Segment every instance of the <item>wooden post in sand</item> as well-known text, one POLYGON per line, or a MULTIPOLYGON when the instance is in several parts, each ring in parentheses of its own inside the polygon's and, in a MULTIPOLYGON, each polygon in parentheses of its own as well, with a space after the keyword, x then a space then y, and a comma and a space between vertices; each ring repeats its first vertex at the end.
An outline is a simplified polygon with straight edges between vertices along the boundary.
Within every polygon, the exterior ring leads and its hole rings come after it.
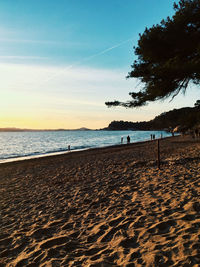
POLYGON ((157 143, 157 164, 159 170, 160 168, 160 141, 158 138, 157 143))

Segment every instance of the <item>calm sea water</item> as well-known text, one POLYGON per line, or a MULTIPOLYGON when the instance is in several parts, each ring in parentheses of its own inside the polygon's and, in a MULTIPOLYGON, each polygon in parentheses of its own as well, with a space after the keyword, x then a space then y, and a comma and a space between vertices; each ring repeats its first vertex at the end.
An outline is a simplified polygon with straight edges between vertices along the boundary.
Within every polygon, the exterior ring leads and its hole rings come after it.
POLYGON ((69 144, 72 150, 78 150, 99 147, 101 147, 119 144, 121 143, 121 137, 123 137, 125 144, 127 135, 129 135, 131 139, 131 142, 136 142, 145 140, 149 140, 151 134, 155 134, 156 138, 160 137, 162 133, 163 137, 171 135, 169 133, 162 131, 43 131, 39 132, 0 132, 0 162, 10 161, 33 157, 45 155, 55 153, 59 153, 64 152, 68 150, 68 146, 69 144))

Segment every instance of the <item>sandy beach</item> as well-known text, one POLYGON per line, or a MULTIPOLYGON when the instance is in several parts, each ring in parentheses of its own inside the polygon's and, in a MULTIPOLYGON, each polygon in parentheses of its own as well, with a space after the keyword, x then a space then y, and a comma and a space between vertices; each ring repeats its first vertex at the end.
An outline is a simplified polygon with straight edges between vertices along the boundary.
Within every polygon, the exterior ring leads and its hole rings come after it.
POLYGON ((156 160, 157 152, 157 145, 156 141, 83 151, 61 155, 9 163, 0 164, 0 266, 123 266, 200 266, 200 140, 195 140, 188 137, 173 137, 160 140, 161 168, 157 168, 156 160))

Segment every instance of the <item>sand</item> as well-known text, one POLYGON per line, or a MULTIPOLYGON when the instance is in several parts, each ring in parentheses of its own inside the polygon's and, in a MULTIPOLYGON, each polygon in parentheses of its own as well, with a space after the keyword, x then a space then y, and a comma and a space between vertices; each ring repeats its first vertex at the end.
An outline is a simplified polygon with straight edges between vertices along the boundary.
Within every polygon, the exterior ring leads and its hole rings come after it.
POLYGON ((156 167, 156 141, 110 148, 98 149, 18 162, 0 164, 0 171, 0 266, 123 266, 200 266, 200 141, 191 139, 187 137, 174 137, 161 140, 161 170, 156 167))

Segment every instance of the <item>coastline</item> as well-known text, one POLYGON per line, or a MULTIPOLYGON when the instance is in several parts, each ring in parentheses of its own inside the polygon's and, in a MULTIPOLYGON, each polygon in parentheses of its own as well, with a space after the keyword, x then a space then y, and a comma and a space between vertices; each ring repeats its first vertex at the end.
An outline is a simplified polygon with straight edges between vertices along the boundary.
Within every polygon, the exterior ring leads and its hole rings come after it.
POLYGON ((196 267, 200 262, 199 254, 200 218, 200 205, 199 201, 200 189, 200 140, 179 136, 162 139, 160 144, 161 160, 161 170, 157 169, 156 161, 157 145, 156 140, 104 148, 97 148, 71 153, 2 164, 0 166, 0 202, 1 208, 0 257, 2 266, 99 266, 127 266, 132 264, 150 266, 181 266, 185 264, 196 267))
POLYGON ((136 131, 111 131, 110 130, 111 134, 106 133, 109 131, 100 131, 103 132, 99 135, 96 135, 96 131, 75 131, 74 130, 73 134, 71 130, 69 134, 66 134, 66 131, 62 131, 57 135, 57 131, 53 131, 49 134, 42 130, 39 134, 37 133, 30 134, 30 132, 27 132, 23 135, 16 133, 7 136, 7 135, 0 136, 3 138, 0 147, 0 164, 5 162, 9 162, 21 160, 60 154, 69 152, 68 151, 69 144, 71 148, 70 152, 85 150, 93 148, 109 147, 110 146, 121 145, 121 136, 131 135, 131 141, 138 142, 149 140, 150 134, 155 133, 157 137, 163 134, 163 138, 170 135, 164 132, 155 131, 153 132, 145 131, 139 131, 139 135, 136 131), (76 132, 75 136, 74 132, 76 132))
MULTIPOLYGON (((123 148, 127 146, 128 145, 130 146, 140 144, 144 144, 150 142, 155 142, 157 139, 153 140, 146 140, 133 142, 129 144, 125 143, 121 144, 108 145, 97 147, 91 147, 79 149, 76 149, 68 151, 67 149, 62 151, 51 152, 42 154, 32 155, 23 156, 6 158, 4 159, 0 159, 0 165, 3 164, 21 161, 24 161, 29 160, 55 156, 68 154, 69 153, 75 153, 88 150, 94 150, 105 149, 120 148, 120 147, 123 148)), ((169 137, 164 137, 161 139, 158 140, 161 140, 170 138, 172 137, 167 136, 169 137)), ((178 136, 177 134, 176 136, 178 136)))

